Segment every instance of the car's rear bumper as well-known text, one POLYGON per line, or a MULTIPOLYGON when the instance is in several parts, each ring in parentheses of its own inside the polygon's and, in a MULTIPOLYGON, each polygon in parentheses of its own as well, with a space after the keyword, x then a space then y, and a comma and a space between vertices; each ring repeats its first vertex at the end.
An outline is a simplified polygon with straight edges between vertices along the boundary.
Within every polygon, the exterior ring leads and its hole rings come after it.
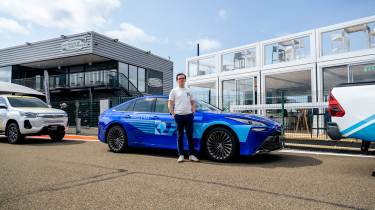
POLYGON ((342 139, 342 136, 339 129, 337 124, 333 122, 329 122, 327 125, 327 135, 333 140, 338 140, 342 139))

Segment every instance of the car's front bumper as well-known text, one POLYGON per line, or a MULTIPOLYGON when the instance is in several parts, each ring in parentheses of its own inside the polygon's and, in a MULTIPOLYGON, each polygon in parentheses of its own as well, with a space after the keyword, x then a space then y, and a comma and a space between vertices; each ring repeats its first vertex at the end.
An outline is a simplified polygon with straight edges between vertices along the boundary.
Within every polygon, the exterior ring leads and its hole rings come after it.
POLYGON ((275 134, 268 136, 263 143, 257 150, 257 153, 265 153, 273 151, 282 149, 285 147, 285 143, 284 136, 279 133, 275 133, 275 134))
POLYGON ((19 127, 21 134, 26 135, 37 135, 49 134, 55 132, 62 132, 67 130, 68 117, 54 118, 49 119, 38 117, 35 118, 23 118, 19 120, 19 127))

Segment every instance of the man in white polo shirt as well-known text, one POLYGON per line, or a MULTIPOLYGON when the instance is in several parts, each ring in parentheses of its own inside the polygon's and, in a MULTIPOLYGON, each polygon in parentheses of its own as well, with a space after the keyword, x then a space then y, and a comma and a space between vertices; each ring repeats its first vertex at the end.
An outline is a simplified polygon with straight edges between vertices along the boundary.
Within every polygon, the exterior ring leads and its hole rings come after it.
POLYGON ((184 131, 185 129, 188 141, 188 148, 189 160, 195 162, 200 162, 194 155, 193 129, 193 122, 195 110, 195 105, 194 98, 190 90, 185 87, 186 79, 186 75, 182 73, 176 74, 176 79, 178 87, 172 89, 169 95, 169 99, 168 104, 169 111, 173 116, 176 122, 177 128, 177 146, 179 158, 177 160, 179 163, 184 161, 184 152, 183 139, 184 131))

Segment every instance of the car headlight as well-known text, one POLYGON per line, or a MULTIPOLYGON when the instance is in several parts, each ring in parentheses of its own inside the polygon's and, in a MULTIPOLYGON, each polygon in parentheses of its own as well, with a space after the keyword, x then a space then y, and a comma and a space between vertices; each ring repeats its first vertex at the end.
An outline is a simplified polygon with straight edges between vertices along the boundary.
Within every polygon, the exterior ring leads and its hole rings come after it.
POLYGON ((267 125, 261 122, 247 119, 237 118, 228 118, 238 122, 245 124, 256 126, 265 126, 267 125))
POLYGON ((27 118, 34 118, 38 117, 38 114, 37 113, 29 112, 20 112, 20 115, 27 118))

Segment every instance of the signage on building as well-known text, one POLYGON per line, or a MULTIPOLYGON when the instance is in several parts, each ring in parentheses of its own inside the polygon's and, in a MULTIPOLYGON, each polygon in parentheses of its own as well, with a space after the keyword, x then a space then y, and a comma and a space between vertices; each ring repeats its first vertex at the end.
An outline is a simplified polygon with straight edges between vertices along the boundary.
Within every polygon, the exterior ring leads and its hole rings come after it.
POLYGON ((148 81, 148 86, 153 87, 157 87, 155 88, 162 87, 162 80, 158 78, 149 78, 148 81))
POLYGON ((364 72, 370 72, 375 71, 375 65, 371 65, 373 66, 365 66, 364 68, 364 72))
POLYGON ((89 43, 86 38, 76 38, 78 39, 73 39, 66 41, 61 44, 61 51, 64 52, 68 52, 77 51, 82 49, 86 47, 88 47, 89 43))

